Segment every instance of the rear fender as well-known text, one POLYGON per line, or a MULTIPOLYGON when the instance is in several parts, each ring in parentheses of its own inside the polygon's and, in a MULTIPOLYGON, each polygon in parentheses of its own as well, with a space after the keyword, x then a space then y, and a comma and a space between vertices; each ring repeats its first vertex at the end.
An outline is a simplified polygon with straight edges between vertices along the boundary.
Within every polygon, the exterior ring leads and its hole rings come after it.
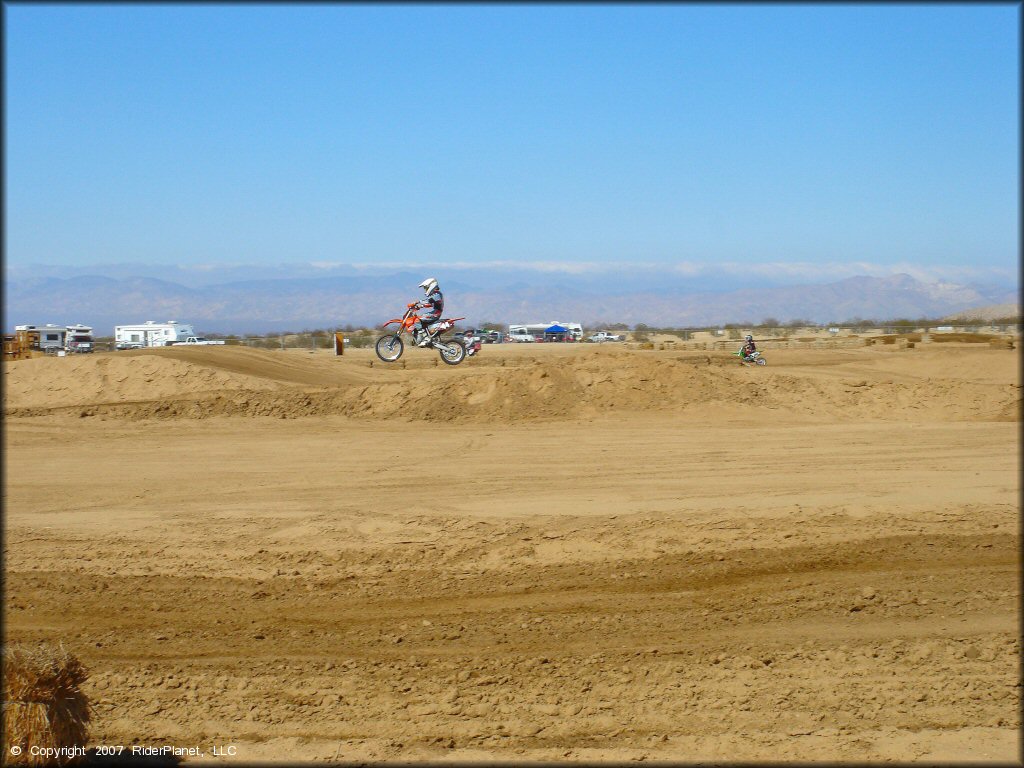
POLYGON ((463 316, 458 318, 454 318, 444 319, 435 324, 432 329, 434 333, 440 333, 448 330, 454 326, 459 320, 465 319, 463 316))

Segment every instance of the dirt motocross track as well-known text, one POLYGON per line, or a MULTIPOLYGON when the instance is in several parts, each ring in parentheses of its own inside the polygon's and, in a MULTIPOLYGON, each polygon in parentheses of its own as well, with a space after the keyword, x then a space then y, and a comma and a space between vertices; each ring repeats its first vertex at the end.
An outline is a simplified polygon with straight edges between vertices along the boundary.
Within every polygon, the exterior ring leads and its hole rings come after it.
POLYGON ((411 349, 396 366, 376 362, 371 351, 263 351, 237 347, 177 348, 5 363, 5 640, 61 640, 93 671, 86 690, 95 706, 93 744, 197 746, 213 761, 212 745, 233 745, 240 761, 597 761, 1020 760, 1019 352, 974 343, 840 349, 768 350, 768 367, 743 368, 728 353, 626 349, 618 345, 489 345, 457 368, 441 365, 436 352, 411 349))

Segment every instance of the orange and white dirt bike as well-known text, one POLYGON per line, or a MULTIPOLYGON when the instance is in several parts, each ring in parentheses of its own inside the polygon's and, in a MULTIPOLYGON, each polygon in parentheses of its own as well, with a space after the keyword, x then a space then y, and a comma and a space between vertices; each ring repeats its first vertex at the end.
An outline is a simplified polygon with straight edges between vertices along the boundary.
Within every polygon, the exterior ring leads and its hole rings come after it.
MULTIPOLYGON (((386 329, 389 325, 397 324, 397 329, 393 332, 378 338, 375 345, 376 354, 383 362, 396 362, 402 355, 404 350, 403 333, 409 333, 415 342, 422 340, 421 331, 415 330, 415 325, 419 318, 414 312, 413 305, 409 305, 402 318, 390 320, 382 326, 386 329)), ((465 318, 442 319, 431 325, 430 342, 427 346, 439 350, 441 358, 446 364, 457 365, 466 358, 466 349, 462 342, 454 339, 442 339, 441 334, 454 326, 457 321, 465 318)))

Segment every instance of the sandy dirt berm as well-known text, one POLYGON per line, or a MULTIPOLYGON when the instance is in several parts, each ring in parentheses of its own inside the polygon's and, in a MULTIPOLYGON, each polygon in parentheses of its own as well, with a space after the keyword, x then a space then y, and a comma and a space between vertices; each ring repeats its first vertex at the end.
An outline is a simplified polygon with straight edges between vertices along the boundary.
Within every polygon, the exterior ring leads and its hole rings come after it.
POLYGON ((94 744, 234 745, 238 761, 713 760, 1020 761, 1019 352, 976 344, 951 344, 770 351, 766 368, 743 368, 727 353, 626 349, 618 345, 489 345, 457 368, 441 365, 435 352, 412 350, 393 367, 374 361, 371 351, 264 351, 239 347, 175 348, 5 362, 5 640, 60 640, 89 666, 94 744))

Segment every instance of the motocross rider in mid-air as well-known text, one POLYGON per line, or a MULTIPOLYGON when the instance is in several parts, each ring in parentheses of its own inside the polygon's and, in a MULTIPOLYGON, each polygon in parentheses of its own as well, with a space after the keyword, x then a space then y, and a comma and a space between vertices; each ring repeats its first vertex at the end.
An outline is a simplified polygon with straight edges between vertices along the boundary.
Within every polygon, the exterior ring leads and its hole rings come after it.
POLYGON ((443 295, 435 278, 429 277, 417 286, 423 289, 425 295, 424 299, 409 304, 410 309, 426 309, 424 313, 420 314, 414 328, 414 336, 418 347, 426 347, 432 342, 430 326, 441 318, 444 305, 443 295))

